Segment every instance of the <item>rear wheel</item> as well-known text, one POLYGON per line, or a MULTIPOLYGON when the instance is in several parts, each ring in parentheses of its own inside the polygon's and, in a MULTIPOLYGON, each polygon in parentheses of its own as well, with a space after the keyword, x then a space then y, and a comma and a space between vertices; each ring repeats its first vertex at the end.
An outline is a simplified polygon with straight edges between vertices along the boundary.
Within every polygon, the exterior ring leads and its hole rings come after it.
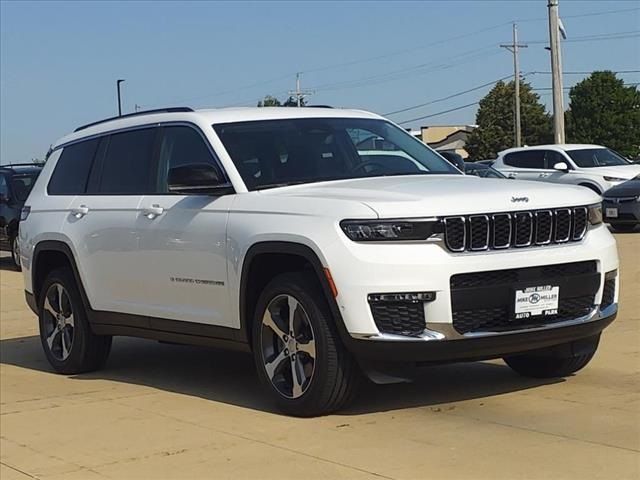
POLYGON ((562 377, 570 375, 585 367, 592 359, 597 349, 600 336, 596 336, 561 345, 522 354, 505 357, 504 361, 517 373, 524 376, 538 378, 547 378, 562 377))
POLYGON ((21 271, 20 254, 18 241, 17 237, 12 237, 9 242, 10 242, 11 255, 12 261, 14 267, 17 271, 21 271))
POLYGON ((352 397, 359 380, 359 372, 356 364, 339 340, 331 314, 323 294, 312 276, 299 273, 288 273, 277 276, 265 288, 258 301, 253 326, 253 335, 252 339, 255 362, 260 379, 280 409, 286 413, 297 416, 314 416, 326 414, 339 409, 352 397))
POLYGON ((77 374, 96 370, 102 367, 106 361, 111 347, 112 337, 95 335, 90 328, 81 296, 73 275, 69 268, 62 268, 51 271, 44 281, 39 302, 39 321, 41 342, 46 356, 50 364, 57 372, 67 374, 77 374))

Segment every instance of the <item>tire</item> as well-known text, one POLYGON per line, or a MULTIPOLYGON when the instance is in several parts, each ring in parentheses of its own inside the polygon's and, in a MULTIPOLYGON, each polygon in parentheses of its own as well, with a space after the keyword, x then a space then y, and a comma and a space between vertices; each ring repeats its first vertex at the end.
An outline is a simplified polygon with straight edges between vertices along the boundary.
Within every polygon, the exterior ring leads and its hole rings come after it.
POLYGON ((552 378, 569 376, 585 367, 591 360, 596 352, 599 341, 600 335, 591 337, 566 344, 523 354, 504 357, 506 364, 519 374, 523 376, 537 378, 552 378))
POLYGON ((265 288, 257 301, 252 329, 252 344, 255 363, 260 380, 280 410, 287 414, 302 417, 318 416, 333 412, 343 407, 354 397, 361 378, 357 364, 341 343, 329 308, 323 293, 313 275, 295 272, 276 276, 265 288), (292 306, 294 310, 292 339, 289 316, 292 306), (296 381, 294 386, 294 370, 296 381))
POLYGON ((85 307, 73 274, 69 268, 61 268, 51 271, 45 278, 38 301, 40 336, 41 342, 47 359, 56 372, 64 374, 78 374, 98 370, 105 364, 111 348, 112 336, 100 336, 93 333, 88 322, 85 307))
POLYGON ((15 270, 19 272, 22 271, 21 266, 19 252, 19 245, 17 241, 17 237, 11 237, 9 241, 11 254, 12 264, 15 270))
POLYGON ((625 233, 631 232, 635 230, 637 226, 637 224, 611 224, 612 229, 617 232, 627 232, 625 233))

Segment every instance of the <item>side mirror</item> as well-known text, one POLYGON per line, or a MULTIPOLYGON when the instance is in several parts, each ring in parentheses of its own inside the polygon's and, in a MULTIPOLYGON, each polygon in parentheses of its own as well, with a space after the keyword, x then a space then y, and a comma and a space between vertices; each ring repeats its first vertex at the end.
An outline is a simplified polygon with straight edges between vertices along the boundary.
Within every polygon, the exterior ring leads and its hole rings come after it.
POLYGON ((207 164, 191 164, 170 169, 168 173, 168 190, 173 193, 192 194, 206 194, 210 193, 223 194, 233 190, 232 186, 220 177, 218 170, 213 165, 207 164))
POLYGON ((553 167, 555 170, 564 172, 568 172, 569 170, 569 168, 566 162, 557 162, 553 167))

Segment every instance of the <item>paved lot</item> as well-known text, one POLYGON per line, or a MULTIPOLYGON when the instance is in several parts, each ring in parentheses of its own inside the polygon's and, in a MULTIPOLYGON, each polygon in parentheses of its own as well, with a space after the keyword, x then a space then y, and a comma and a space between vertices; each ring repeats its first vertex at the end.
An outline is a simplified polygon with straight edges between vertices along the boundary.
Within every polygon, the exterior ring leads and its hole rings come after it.
POLYGON ((421 381, 410 385, 366 386, 354 406, 338 415, 315 419, 297 419, 280 416, 264 401, 250 359, 244 355, 123 338, 116 339, 106 370, 93 374, 67 377, 51 373, 40 348, 35 317, 24 304, 21 275, 9 270, 7 258, 0 259, 1 316, 0 327, 0 476, 1 480, 36 478, 92 479, 97 478, 217 478, 306 479, 324 478, 471 479, 566 478, 639 479, 640 473, 640 234, 617 235, 621 254, 623 287, 619 319, 606 331, 597 357, 582 373, 564 381, 536 381, 520 378, 498 361, 431 368, 421 381))

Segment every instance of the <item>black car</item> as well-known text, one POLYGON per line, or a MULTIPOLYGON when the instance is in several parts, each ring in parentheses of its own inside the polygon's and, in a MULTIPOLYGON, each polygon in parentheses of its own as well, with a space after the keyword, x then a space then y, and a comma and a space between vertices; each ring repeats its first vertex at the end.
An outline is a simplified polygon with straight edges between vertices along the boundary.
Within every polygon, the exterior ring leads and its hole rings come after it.
POLYGON ((15 268, 20 270, 20 260, 17 240, 18 228, 22 208, 42 167, 34 164, 25 165, 8 165, 0 166, 0 250, 10 251, 15 268))
POLYGON ((605 222, 609 223, 614 230, 621 231, 633 231, 640 223, 640 174, 634 178, 607 190, 603 195, 603 212, 605 222))
POLYGON ((497 170, 488 165, 475 162, 474 163, 468 162, 464 164, 464 173, 468 175, 473 175, 484 178, 499 178, 504 179, 509 178, 497 170))

